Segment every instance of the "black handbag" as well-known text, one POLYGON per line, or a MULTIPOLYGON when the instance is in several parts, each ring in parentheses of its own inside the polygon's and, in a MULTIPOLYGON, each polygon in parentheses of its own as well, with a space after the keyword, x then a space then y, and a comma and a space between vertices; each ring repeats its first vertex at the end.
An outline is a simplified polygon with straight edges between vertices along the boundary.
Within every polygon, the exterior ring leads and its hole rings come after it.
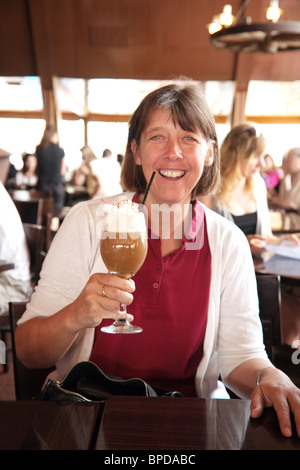
POLYGON ((182 397, 183 395, 179 392, 170 392, 163 389, 152 387, 143 380, 139 378, 124 379, 112 377, 105 373, 93 362, 86 361, 76 364, 62 381, 56 381, 49 379, 41 391, 35 398, 35 400, 71 401, 80 402, 87 402, 100 403, 113 396, 137 396, 156 397, 161 396, 182 397))

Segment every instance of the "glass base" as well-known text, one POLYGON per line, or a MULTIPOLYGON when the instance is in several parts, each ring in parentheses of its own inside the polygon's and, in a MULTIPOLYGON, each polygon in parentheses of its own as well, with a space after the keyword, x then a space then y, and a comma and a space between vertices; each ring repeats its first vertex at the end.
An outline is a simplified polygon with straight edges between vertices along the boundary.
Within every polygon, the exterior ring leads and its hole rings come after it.
POLYGON ((127 320, 116 320, 112 325, 106 326, 101 328, 101 331, 106 333, 115 334, 130 334, 139 333, 143 331, 141 327, 133 325, 127 320))

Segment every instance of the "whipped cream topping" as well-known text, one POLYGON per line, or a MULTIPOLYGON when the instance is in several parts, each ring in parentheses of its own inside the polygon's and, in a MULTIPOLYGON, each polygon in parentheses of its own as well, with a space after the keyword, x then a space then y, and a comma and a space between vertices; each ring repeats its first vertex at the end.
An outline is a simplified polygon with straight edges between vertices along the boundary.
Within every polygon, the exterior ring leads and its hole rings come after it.
POLYGON ((106 204, 104 207, 104 211, 107 215, 106 214, 105 229, 109 232, 120 232, 124 233, 129 232, 145 232, 145 220, 144 215, 139 209, 139 204, 135 203, 131 200, 122 200, 117 203, 113 204, 106 204))

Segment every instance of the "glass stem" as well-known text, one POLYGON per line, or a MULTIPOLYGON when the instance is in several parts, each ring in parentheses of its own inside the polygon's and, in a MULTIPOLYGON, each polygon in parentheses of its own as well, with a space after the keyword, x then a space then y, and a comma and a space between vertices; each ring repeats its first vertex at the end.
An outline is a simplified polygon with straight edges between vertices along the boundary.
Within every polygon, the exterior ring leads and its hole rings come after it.
POLYGON ((118 322, 122 322, 122 323, 126 322, 127 318, 127 312, 126 305, 122 303, 121 302, 119 312, 116 321, 118 322))

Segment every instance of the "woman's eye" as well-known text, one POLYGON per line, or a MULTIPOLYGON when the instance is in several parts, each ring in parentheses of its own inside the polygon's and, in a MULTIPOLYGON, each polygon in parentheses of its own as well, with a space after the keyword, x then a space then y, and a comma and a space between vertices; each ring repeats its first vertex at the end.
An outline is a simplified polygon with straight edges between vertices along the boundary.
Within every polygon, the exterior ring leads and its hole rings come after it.
POLYGON ((192 142, 196 142, 197 141, 196 138, 195 138, 192 136, 185 136, 184 140, 185 139, 187 141, 192 142))

